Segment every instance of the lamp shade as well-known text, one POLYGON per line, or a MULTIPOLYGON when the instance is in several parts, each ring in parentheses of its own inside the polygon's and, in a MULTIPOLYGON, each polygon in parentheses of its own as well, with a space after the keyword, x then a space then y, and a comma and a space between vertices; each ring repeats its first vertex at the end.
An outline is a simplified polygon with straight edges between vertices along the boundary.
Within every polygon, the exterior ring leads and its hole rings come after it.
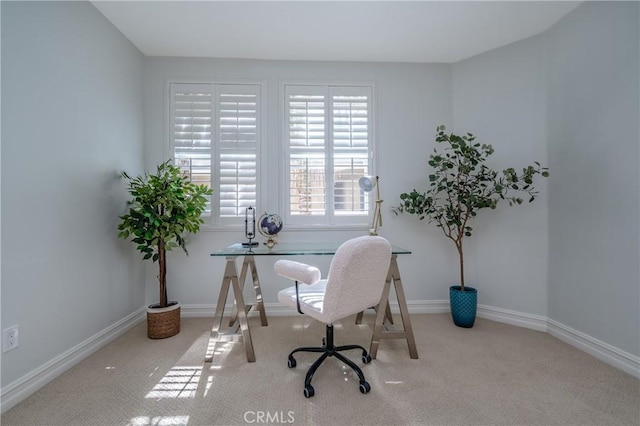
POLYGON ((375 177, 371 176, 362 176, 359 180, 359 186, 363 191, 368 192, 372 191, 376 184, 376 180, 375 177))

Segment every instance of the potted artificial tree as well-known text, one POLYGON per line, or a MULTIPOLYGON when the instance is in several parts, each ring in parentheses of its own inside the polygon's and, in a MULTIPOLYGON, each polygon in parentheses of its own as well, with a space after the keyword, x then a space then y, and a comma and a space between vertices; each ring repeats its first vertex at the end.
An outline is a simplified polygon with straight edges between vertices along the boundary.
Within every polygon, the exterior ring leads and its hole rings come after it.
POLYGON ((170 160, 158 165, 156 174, 146 174, 133 178, 122 171, 122 176, 128 180, 128 191, 134 197, 129 203, 129 212, 119 218, 123 221, 118 225, 118 237, 126 239, 130 236, 145 260, 150 259, 159 264, 159 303, 150 305, 147 310, 147 319, 148 337, 154 339, 170 337, 178 333, 180 329, 180 306, 178 302, 168 300, 166 277, 166 252, 180 246, 187 253, 184 236, 185 232, 196 233, 203 221, 200 217, 204 210, 207 201, 206 196, 212 194, 212 190, 203 185, 197 185, 189 181, 187 176, 182 175, 180 169, 172 164, 170 160))
POLYGON ((533 202, 538 193, 533 185, 536 175, 547 177, 549 172, 537 162, 522 169, 522 173, 518 173, 514 168, 507 168, 500 173, 489 168, 484 162, 494 151, 491 145, 477 143, 473 134, 469 133, 464 136, 445 133, 445 126, 441 125, 437 129, 435 142, 445 145, 441 153, 435 148, 428 162, 430 169, 428 177, 429 185, 425 192, 414 191, 400 194, 401 204, 393 209, 396 214, 404 212, 417 215, 421 221, 426 218, 429 222, 434 222, 454 244, 459 256, 460 285, 450 287, 450 304, 452 316, 455 324, 462 327, 473 327, 477 308, 477 289, 465 285, 463 243, 465 237, 471 237, 473 230, 469 222, 477 215, 479 210, 486 208, 495 209, 500 200, 506 200, 511 205, 523 204, 523 199, 518 196, 526 194, 529 202, 533 202))

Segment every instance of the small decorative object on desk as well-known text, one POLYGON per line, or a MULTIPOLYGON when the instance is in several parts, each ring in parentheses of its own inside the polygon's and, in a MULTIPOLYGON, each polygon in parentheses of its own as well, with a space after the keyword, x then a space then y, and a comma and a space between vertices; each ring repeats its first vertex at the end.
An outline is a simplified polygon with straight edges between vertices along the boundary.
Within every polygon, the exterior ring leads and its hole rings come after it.
POLYGON ((269 214, 265 212, 259 219, 258 224, 258 229, 261 234, 268 239, 263 243, 269 248, 273 247, 277 244, 276 235, 281 231, 283 227, 283 223, 279 215, 275 214, 269 214))
POLYGON ((257 242, 251 242, 255 237, 256 224, 255 219, 255 209, 250 205, 245 212, 245 237, 250 241, 241 243, 243 247, 248 247, 250 248, 260 244, 257 242))

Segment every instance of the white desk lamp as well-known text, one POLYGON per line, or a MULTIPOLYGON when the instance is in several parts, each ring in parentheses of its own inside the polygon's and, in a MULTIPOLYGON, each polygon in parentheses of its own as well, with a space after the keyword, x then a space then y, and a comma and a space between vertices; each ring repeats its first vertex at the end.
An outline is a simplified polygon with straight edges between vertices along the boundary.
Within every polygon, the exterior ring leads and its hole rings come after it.
POLYGON ((363 191, 367 192, 371 192, 374 188, 377 188, 377 197, 375 203, 372 225, 369 231, 369 235, 373 236, 378 235, 377 231, 379 226, 382 226, 381 204, 384 202, 380 199, 379 178, 378 176, 373 177, 371 176, 364 176, 359 179, 359 186, 363 191))

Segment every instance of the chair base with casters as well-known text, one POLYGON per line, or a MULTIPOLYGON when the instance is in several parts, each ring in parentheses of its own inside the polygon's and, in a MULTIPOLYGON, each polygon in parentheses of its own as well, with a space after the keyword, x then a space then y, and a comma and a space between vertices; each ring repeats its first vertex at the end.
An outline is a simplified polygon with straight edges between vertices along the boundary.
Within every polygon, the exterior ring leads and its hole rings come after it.
POLYGON ((364 364, 370 363, 372 359, 365 349, 365 348, 359 345, 351 345, 335 346, 333 325, 326 324, 326 336, 323 340, 322 347, 301 347, 294 350, 288 355, 288 368, 295 368, 297 364, 293 354, 300 352, 306 352, 323 353, 311 366, 308 370, 305 378, 304 387, 304 395, 307 399, 315 395, 315 391, 311 383, 313 377, 316 371, 323 362, 329 357, 335 357, 350 367, 357 375, 359 379, 359 388, 362 394, 368 393, 371 389, 370 385, 366 380, 362 371, 353 361, 338 352, 349 350, 358 349, 362 351, 362 360, 364 364))
POLYGON ((333 259, 326 279, 321 279, 321 274, 318 268, 298 262, 283 259, 276 262, 274 267, 277 274, 295 280, 295 286, 285 288, 278 293, 278 299, 281 303, 296 308, 299 313, 308 315, 326 325, 326 336, 321 347, 303 347, 293 350, 288 357, 288 367, 293 368, 297 365, 293 355, 298 352, 313 352, 321 354, 307 371, 304 384, 304 396, 310 399, 315 392, 311 382, 319 366, 329 357, 334 357, 351 367, 358 377, 360 391, 365 394, 372 390, 362 371, 354 362, 339 352, 358 349, 362 351, 362 361, 366 364, 370 363, 372 358, 361 345, 336 346, 334 342, 334 331, 333 324, 372 306, 379 305, 391 258, 391 246, 384 238, 377 236, 364 236, 348 240, 339 247, 333 259))

